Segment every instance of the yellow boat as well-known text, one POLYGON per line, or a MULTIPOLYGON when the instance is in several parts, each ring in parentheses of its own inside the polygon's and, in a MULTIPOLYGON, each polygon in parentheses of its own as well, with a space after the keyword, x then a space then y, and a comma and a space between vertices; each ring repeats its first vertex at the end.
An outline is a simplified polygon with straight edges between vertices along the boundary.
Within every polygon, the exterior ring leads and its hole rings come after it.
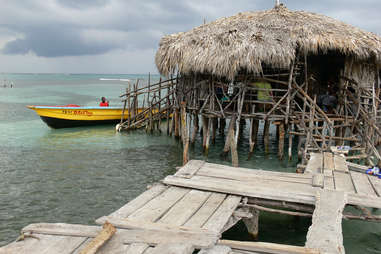
MULTIPOLYGON (((96 125, 103 124, 115 124, 120 122, 122 117, 123 112, 123 108, 117 107, 102 107, 98 106, 94 107, 84 107, 76 105, 56 106, 36 106, 32 105, 27 107, 35 111, 41 118, 46 124, 52 128, 64 128, 82 126, 96 125)), ((128 110, 125 111, 124 119, 128 119, 128 110)))

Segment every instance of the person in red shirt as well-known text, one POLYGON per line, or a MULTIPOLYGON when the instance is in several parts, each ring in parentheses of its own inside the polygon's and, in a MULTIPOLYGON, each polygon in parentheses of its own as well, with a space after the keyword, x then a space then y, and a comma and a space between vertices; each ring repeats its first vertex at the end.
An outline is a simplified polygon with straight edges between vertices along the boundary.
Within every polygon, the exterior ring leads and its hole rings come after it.
POLYGON ((102 100, 100 104, 99 105, 99 106, 103 106, 108 107, 109 105, 109 103, 104 96, 103 98, 102 96, 101 100, 102 100))

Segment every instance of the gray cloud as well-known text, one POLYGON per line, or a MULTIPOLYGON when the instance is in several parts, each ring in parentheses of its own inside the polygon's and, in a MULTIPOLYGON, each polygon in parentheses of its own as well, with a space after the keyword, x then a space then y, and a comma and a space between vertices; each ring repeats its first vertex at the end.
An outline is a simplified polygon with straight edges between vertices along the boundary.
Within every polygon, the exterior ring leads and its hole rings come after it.
MULTIPOLYGON (((189 30, 203 23, 204 19, 209 22, 221 17, 234 15, 239 12, 270 9, 274 6, 275 0, 237 0, 233 1, 223 0, 121 0, 51 0, 47 1, 33 0, 22 0, 18 1, 7 1, 0 10, 0 53, 8 56, 23 55, 28 56, 33 55, 47 59, 51 59, 74 56, 78 57, 117 54, 117 52, 130 52, 154 52, 158 46, 160 38, 164 35, 189 30), (6 34, 1 33, 6 30, 6 34)), ((381 34, 381 16, 378 12, 381 8, 381 0, 334 0, 307 1, 303 0, 281 0, 289 9, 310 11, 330 16, 369 31, 381 34)))

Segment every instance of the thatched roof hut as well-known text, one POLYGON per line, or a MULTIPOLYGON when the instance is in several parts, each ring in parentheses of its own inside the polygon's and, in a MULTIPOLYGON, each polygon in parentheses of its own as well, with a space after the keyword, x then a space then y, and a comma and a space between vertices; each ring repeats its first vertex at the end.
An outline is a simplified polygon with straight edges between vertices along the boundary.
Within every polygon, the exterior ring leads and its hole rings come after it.
POLYGON ((381 62, 381 38, 373 33, 367 32, 329 17, 323 15, 302 11, 292 11, 281 5, 270 10, 264 11, 239 13, 234 16, 219 19, 213 22, 199 26, 189 31, 166 36, 161 39, 159 49, 156 55, 156 65, 161 74, 167 76, 176 72, 186 75, 193 73, 209 74, 227 78, 231 80, 240 72, 255 73, 261 73, 263 65, 275 68, 283 68, 288 69, 295 58, 297 51, 309 55, 321 55, 330 51, 359 60, 375 64, 381 62))

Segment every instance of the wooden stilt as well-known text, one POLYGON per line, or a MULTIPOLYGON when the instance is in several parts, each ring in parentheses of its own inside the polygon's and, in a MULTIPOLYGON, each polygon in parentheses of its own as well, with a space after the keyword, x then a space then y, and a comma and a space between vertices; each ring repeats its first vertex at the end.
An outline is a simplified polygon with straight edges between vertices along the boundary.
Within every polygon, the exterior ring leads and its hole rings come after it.
POLYGON ((228 134, 230 141, 230 145, 231 155, 232 165, 233 167, 237 167, 239 166, 238 155, 236 139, 234 138, 238 135, 235 132, 234 128, 232 128, 231 131, 232 132, 229 136, 228 134))
POLYGON ((219 119, 215 118, 210 119, 212 120, 212 135, 211 140, 212 138, 212 144, 215 144, 216 133, 218 126, 218 120, 219 119))
POLYGON ((198 115, 199 114, 195 113, 193 115, 193 127, 191 139, 190 141, 192 145, 193 144, 195 143, 195 139, 199 129, 199 120, 198 115))
POLYGON ((231 135, 234 135, 234 126, 236 119, 236 115, 233 115, 229 123, 228 129, 228 133, 225 141, 225 145, 223 151, 223 155, 226 156, 230 149, 230 143, 231 135))
POLYGON ((250 131, 249 143, 250 147, 249 152, 249 158, 250 158, 254 151, 255 145, 257 141, 258 130, 259 126, 259 120, 255 119, 251 119, 250 128, 249 133, 250 131))
POLYGON ((183 165, 187 164, 187 163, 189 160, 189 129, 188 118, 186 110, 186 106, 185 102, 182 102, 181 107, 181 121, 182 129, 181 127, 182 132, 183 148, 183 165))
MULTIPOLYGON (((289 134, 288 137, 288 160, 291 161, 292 159, 292 146, 293 138, 292 134, 289 134)), ((293 127, 293 124, 290 124, 288 130, 288 132, 292 131, 293 127)))
POLYGON ((205 150, 204 153, 207 157, 208 154, 210 141, 210 134, 211 132, 213 119, 209 118, 208 117, 208 122, 206 136, 205 150))
POLYGON ((207 138, 208 128, 208 123, 209 119, 207 117, 203 116, 202 117, 202 123, 203 139, 203 150, 205 153, 206 147, 207 138))
POLYGON ((264 125, 264 129, 263 134, 264 142, 265 152, 266 154, 269 153, 269 132, 270 122, 267 120, 266 120, 264 125))
POLYGON ((224 118, 220 118, 219 121, 220 121, 219 130, 220 135, 224 136, 222 135, 224 135, 224 131, 226 126, 226 119, 224 118))
POLYGON ((278 156, 280 160, 283 160, 284 150, 284 139, 285 133, 284 122, 282 122, 278 125, 279 129, 279 135, 278 152, 278 156))
POLYGON ((174 117, 175 129, 174 134, 175 138, 179 138, 180 136, 180 127, 179 114, 179 110, 177 109, 175 109, 174 113, 174 117))
POLYGON ((259 227, 259 219, 260 211, 256 209, 252 208, 249 208, 249 213, 253 214, 252 215, 252 218, 244 218, 243 221, 247 229, 248 233, 252 236, 254 240, 256 240, 258 239, 259 227))

